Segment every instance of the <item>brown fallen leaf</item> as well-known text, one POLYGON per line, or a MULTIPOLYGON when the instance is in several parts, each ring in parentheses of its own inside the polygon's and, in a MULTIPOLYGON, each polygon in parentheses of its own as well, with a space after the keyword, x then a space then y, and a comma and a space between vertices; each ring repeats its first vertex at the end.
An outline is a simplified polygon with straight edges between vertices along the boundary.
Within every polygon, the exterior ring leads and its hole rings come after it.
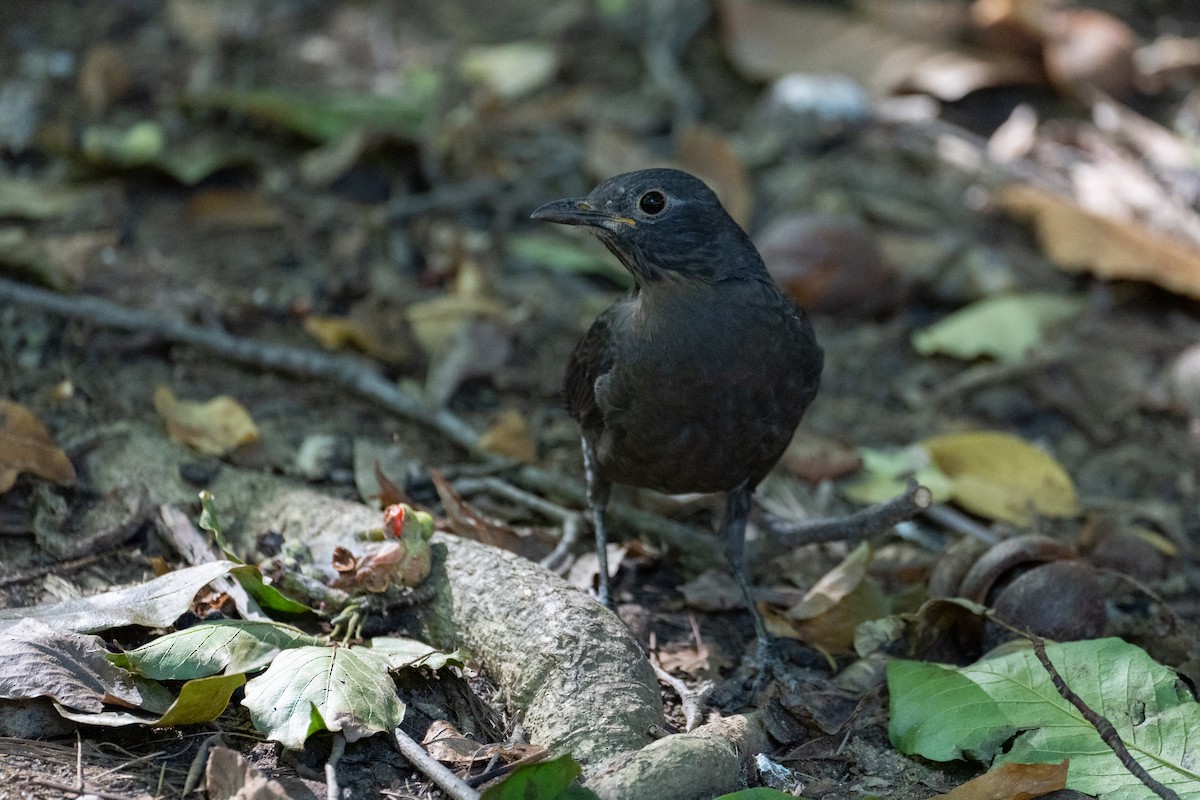
POLYGON ((210 800, 288 800, 294 796, 278 781, 271 779, 255 768, 247 758, 228 747, 216 746, 210 751, 205 772, 205 790, 210 800))
POLYGON ((482 514, 461 496, 438 470, 430 469, 430 476, 444 508, 451 532, 462 537, 514 552, 536 562, 546 556, 553 548, 555 543, 553 537, 536 529, 518 529, 482 514))
POLYGON ((480 436, 479 444, 482 448, 498 455, 510 457, 526 463, 536 463, 538 459, 536 446, 525 418, 519 411, 513 408, 503 409, 495 422, 480 436))
POLYGON ((62 485, 72 485, 76 479, 76 473, 69 459, 63 451, 56 446, 48 430, 34 414, 22 405, 8 400, 0 400, 0 494, 11 489, 20 473, 29 473, 62 485))
POLYGON ((947 793, 936 795, 930 800, 1030 800, 1065 788, 1068 772, 1069 758, 1057 764, 1032 764, 1006 763, 959 786, 947 793))
POLYGON ((303 325, 306 332, 317 340, 325 349, 336 350, 352 348, 380 361, 399 366, 406 366, 413 363, 415 354, 404 319, 392 308, 376 303, 357 304, 346 316, 329 316, 311 315, 305 318, 303 325))
POLYGON ((284 219, 283 209, 270 198, 260 192, 230 189, 210 189, 196 192, 187 203, 184 214, 190 222, 212 228, 240 230, 271 228, 279 227, 284 219))
POLYGON ((781 614, 771 614, 772 623, 768 625, 776 634, 805 641, 827 653, 835 654, 848 651, 853 647, 855 631, 860 623, 884 616, 890 612, 890 604, 878 583, 867 574, 873 555, 872 549, 866 542, 856 548, 837 566, 821 578, 800 601, 781 614))
POLYGON ((1148 281, 1176 293, 1200 299, 1200 251, 1182 242, 1165 237, 1136 223, 1102 216, 1086 210, 1064 195, 1024 185, 1005 188, 997 197, 998 205, 1007 212, 1033 221, 1046 256, 1058 266, 1069 271, 1088 271, 1101 278, 1148 281))
POLYGON ((230 396, 219 396, 206 402, 178 401, 166 385, 157 387, 154 396, 154 407, 166 423, 169 437, 175 442, 187 445, 201 452, 214 455, 225 455, 240 446, 257 441, 261 436, 248 412, 230 396))
POLYGON ((743 227, 747 227, 753 210, 754 198, 753 189, 746 166, 727 137, 708 127, 693 125, 682 132, 678 144, 678 160, 682 169, 693 173, 705 181, 712 188, 731 217, 743 227))

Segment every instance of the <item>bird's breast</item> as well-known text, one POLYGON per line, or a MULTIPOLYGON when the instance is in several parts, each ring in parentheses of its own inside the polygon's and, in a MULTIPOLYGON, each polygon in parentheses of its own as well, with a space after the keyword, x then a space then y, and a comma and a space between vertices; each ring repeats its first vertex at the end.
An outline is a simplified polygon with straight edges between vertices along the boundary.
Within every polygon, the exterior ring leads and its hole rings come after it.
POLYGON ((747 480, 757 483, 785 448, 815 389, 820 363, 814 370, 813 351, 820 355, 810 330, 789 301, 772 292, 762 291, 646 299, 632 309, 620 331, 612 370, 597 384, 596 398, 606 421, 597 443, 600 462, 612 480, 672 492, 725 491, 747 480))

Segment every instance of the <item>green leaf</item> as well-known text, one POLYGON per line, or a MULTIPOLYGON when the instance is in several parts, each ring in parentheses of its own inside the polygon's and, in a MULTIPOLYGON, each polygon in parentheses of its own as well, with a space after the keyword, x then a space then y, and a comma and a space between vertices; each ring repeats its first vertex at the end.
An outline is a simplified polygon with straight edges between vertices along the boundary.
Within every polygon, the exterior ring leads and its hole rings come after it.
POLYGON ((448 666, 461 667, 465 665, 465 656, 459 649, 447 654, 417 640, 400 637, 375 637, 364 645, 388 658, 389 669, 414 668, 424 667, 435 671, 448 666))
POLYGON ((102 126, 89 126, 81 136, 80 154, 88 163, 102 168, 125 169, 147 168, 157 170, 170 176, 185 185, 193 185, 222 169, 250 164, 251 158, 237 146, 210 137, 196 138, 181 142, 169 143, 160 123, 152 120, 143 120, 125 128, 102 126))
MULTIPOLYGON (((1057 763, 1069 757, 1068 788, 1114 800, 1141 800, 1154 795, 1121 765, 1091 724, 1057 692, 1032 650, 1024 650, 957 669, 897 660, 888 668, 893 717, 888 730, 894 744, 905 752, 939 760, 954 758, 959 750, 999 763, 1057 763), (998 750, 1013 731, 1021 731, 1005 753, 998 750), (959 747, 954 743, 963 741, 978 745, 959 747)), ((1176 686, 1175 673, 1152 660, 1144 651, 1117 638, 1046 645, 1047 654, 1069 687, 1093 710, 1109 719, 1133 756, 1151 776, 1176 792, 1184 800, 1200 800, 1200 769, 1195 754, 1200 751, 1200 705, 1176 686)))
POLYGON ((631 288, 634 282, 631 274, 617 263, 612 257, 600 250, 591 248, 589 240, 577 240, 554 234, 520 234, 507 237, 506 246, 510 258, 525 261, 555 272, 595 275, 606 278, 624 288, 631 288))
POLYGON ((218 718, 226 708, 234 691, 245 683, 245 676, 241 674, 215 676, 188 681, 182 687, 178 698, 154 725, 165 727, 188 724, 210 722, 218 718))
POLYGON ((439 83, 424 80, 410 82, 407 93, 402 96, 388 96, 348 92, 322 93, 280 89, 219 90, 190 94, 184 102, 192 108, 218 110, 240 114, 283 127, 302 136, 321 142, 327 142, 361 129, 393 135, 403 139, 416 139, 433 106, 439 83))
POLYGON ((595 797, 589 790, 583 789, 587 794, 582 796, 578 791, 579 787, 571 794, 567 794, 572 785, 581 774, 581 769, 578 763, 568 754, 549 761, 519 767, 500 782, 483 793, 482 800, 552 800, 566 796, 574 798, 595 797))
POLYGON ((267 737, 292 749, 302 748, 307 737, 319 730, 341 731, 349 743, 381 731, 392 731, 403 718, 405 707, 396 694, 385 657, 366 648, 320 647, 302 647, 281 652, 266 671, 247 683, 243 703, 250 712, 253 723, 267 737))
POLYGON ((1080 313, 1084 305, 1080 298, 1042 293, 1026 293, 990 298, 976 302, 913 334, 912 345, 921 355, 944 354, 965 360, 987 355, 1005 363, 1019 363, 1030 349, 1039 343, 1051 328, 1071 319, 1080 313))
POLYGON ((920 445, 911 445, 905 448, 893 449, 857 448, 863 464, 854 480, 842 486, 842 494, 852 502, 869 505, 890 500, 905 492, 909 480, 916 480, 922 485, 930 489, 935 501, 945 501, 951 497, 951 481, 934 464, 928 451, 920 445))
POLYGON ((300 614, 312 612, 312 608, 285 595, 273 586, 264 582, 259 568, 252 565, 244 565, 231 571, 234 576, 245 591, 264 609, 290 614, 300 614))
POLYGON ((887 677, 891 702, 889 737, 893 745, 903 752, 941 761, 953 760, 968 756, 987 760, 1015 730, 1001 707, 972 680, 951 667, 893 658, 888 664, 887 677))
POLYGON ((92 632, 131 625, 147 627, 164 627, 171 624, 188 609, 197 591, 215 578, 229 573, 239 565, 226 561, 215 561, 173 571, 143 584, 43 606, 0 609, 0 631, 15 625, 25 618, 36 618, 56 629, 83 632, 92 632))
POLYGON ((249 671, 266 665, 278 651, 303 646, 319 646, 322 641, 281 623, 238 620, 221 620, 199 624, 187 629, 167 634, 131 651, 110 656, 111 661, 146 677, 158 680, 188 680, 217 674, 223 671, 228 673, 249 671))

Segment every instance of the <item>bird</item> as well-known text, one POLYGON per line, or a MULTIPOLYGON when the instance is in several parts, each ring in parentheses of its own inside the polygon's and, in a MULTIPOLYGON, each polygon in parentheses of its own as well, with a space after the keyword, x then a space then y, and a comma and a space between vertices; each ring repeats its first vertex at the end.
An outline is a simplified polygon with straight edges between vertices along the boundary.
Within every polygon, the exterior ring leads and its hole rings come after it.
POLYGON ((825 355, 803 310, 775 285, 751 239, 722 206, 716 194, 702 180, 682 170, 659 168, 620 174, 599 184, 585 197, 553 201, 534 210, 532 219, 584 228, 593 233, 634 277, 632 292, 601 312, 576 346, 566 366, 563 388, 567 410, 580 426, 589 507, 599 564, 598 600, 613 609, 606 554, 606 508, 613 483, 652 489, 665 493, 725 493, 725 507, 720 526, 724 552, 752 617, 760 654, 769 651, 771 641, 755 602, 744 555, 745 532, 754 490, 781 457, 819 387, 825 355))

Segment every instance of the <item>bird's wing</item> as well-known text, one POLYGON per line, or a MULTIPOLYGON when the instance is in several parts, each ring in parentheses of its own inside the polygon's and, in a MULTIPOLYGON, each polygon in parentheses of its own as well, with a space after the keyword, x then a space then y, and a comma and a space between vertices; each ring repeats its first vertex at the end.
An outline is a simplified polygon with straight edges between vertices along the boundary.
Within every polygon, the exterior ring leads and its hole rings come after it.
POLYGON ((600 314, 576 346, 568 363, 564 380, 564 393, 568 412, 578 421, 584 432, 600 432, 604 426, 604 417, 596 396, 596 383, 612 369, 616 349, 614 341, 614 324, 620 311, 618 303, 600 314))

